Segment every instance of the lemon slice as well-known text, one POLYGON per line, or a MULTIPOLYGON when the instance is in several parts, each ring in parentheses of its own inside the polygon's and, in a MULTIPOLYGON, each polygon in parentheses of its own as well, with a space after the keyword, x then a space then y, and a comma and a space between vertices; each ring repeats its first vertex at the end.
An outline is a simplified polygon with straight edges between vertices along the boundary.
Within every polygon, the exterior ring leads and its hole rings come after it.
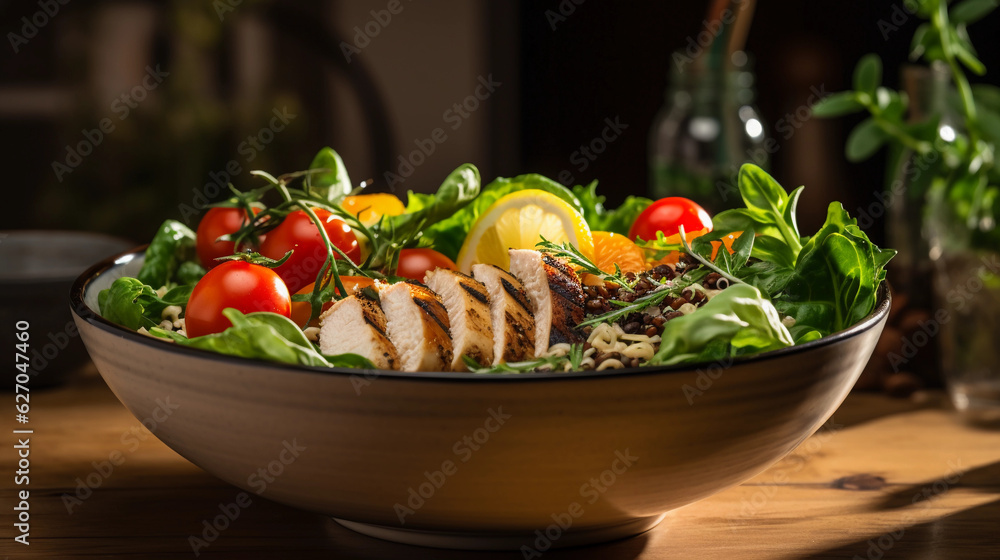
POLYGON ((593 257, 594 246, 590 229, 583 217, 569 204, 553 194, 537 189, 527 189, 503 196, 485 211, 474 224, 461 249, 456 263, 461 271, 469 273, 473 264, 482 263, 495 265, 507 270, 509 266, 508 249, 532 249, 544 238, 555 243, 569 242, 589 258, 593 257))

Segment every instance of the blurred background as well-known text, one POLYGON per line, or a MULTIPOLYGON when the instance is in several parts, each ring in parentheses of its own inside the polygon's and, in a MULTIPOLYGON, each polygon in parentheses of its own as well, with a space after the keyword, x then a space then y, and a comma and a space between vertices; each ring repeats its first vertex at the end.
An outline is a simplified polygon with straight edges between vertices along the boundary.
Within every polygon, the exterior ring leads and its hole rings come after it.
MULTIPOLYGON (((277 173, 306 168, 317 149, 328 144, 343 156, 354 182, 373 178, 377 190, 432 192, 451 169, 464 162, 476 163, 486 180, 533 171, 573 184, 599 179, 611 206, 630 194, 648 194, 649 179, 647 148, 651 124, 663 106, 674 51, 683 50, 713 25, 706 21, 708 2, 486 1, 455 0, 317 1, 216 0, 102 1, 34 0, 0 3, 0 26, 7 40, 0 58, 0 155, 4 171, 5 229, 34 228, 82 229, 117 234, 145 243, 164 218, 179 218, 195 226, 200 206, 226 196, 220 185, 254 186, 248 170, 261 168, 277 173), (612 126, 601 151, 584 152, 612 126)), ((754 86, 764 134, 776 140, 769 151, 770 170, 784 186, 808 185, 800 205, 803 231, 815 231, 830 200, 841 200, 852 214, 874 201, 884 182, 884 157, 849 165, 842 155, 846 134, 859 119, 813 119, 807 107, 821 95, 847 89, 854 64, 865 52, 878 52, 885 61, 887 84, 895 87, 918 18, 906 15, 903 2, 856 0, 775 0, 757 4, 746 40, 756 78, 754 86)), ((972 38, 994 84, 1000 63, 1000 18, 994 15, 971 27, 972 38)), ((881 220, 867 229, 882 243, 881 220)))

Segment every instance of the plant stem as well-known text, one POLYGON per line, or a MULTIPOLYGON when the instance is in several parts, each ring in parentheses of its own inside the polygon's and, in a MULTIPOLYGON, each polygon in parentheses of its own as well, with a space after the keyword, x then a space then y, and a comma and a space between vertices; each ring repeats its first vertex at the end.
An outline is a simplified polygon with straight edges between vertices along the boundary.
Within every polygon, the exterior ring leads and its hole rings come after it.
POLYGON ((969 83, 956 58, 950 30, 947 2, 940 0, 938 6, 931 19, 941 38, 941 45, 945 60, 949 67, 961 100, 964 114, 964 119, 971 149, 976 152, 979 139, 978 134, 977 111, 969 83))

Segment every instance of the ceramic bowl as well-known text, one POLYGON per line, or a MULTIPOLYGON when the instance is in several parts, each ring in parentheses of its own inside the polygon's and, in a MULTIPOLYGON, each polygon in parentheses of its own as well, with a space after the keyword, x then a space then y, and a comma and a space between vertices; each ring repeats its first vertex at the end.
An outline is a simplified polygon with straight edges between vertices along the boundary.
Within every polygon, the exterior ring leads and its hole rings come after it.
POLYGON ((360 533, 405 543, 454 548, 545 548, 598 542, 640 533, 656 525, 666 512, 748 480, 790 452, 831 416, 849 391, 872 353, 891 304, 884 286, 874 311, 857 325, 816 342, 724 363, 594 372, 493 375, 344 370, 295 367, 231 357, 175 346, 137 334, 102 319, 95 313, 97 292, 122 275, 135 275, 144 255, 137 251, 93 267, 75 283, 71 297, 81 335, 103 377, 119 399, 167 445, 198 466, 229 483, 287 505, 328 515, 360 533))
MULTIPOLYGON (((0 231, 0 340, 13 342, 17 324, 26 325, 29 336, 27 354, 30 359, 32 376, 30 382, 35 387, 56 385, 86 362, 87 355, 66 304, 66 295, 76 278, 96 261, 132 247, 132 242, 101 234, 77 231, 31 230, 0 231)), ((14 382, 14 375, 6 376, 11 387, 14 382)))

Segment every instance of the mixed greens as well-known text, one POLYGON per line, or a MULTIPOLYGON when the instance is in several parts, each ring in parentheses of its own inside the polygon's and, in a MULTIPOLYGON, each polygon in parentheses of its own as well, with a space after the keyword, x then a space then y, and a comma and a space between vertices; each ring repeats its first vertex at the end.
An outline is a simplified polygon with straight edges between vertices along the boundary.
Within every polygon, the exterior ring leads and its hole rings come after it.
MULTIPOLYGON (((227 328, 195 337, 164 318, 190 317, 196 290, 216 270, 217 262, 199 262, 195 249, 200 235, 176 221, 167 220, 147 248, 145 261, 136 278, 121 278, 99 294, 100 313, 110 321, 182 345, 230 355, 308 366, 374 369, 371 362, 356 354, 324 355, 305 331, 331 302, 350 294, 344 285, 370 285, 371 281, 397 282, 405 252, 426 247, 455 260, 474 224, 498 199, 515 192, 533 188, 555 195, 581 215, 591 229, 626 236, 654 201, 631 196, 618 209, 605 209, 595 183, 568 188, 536 173, 498 179, 481 188, 479 172, 471 163, 459 167, 447 177, 434 194, 409 193, 403 212, 383 214, 373 223, 344 208, 350 197, 359 195, 366 185, 354 189, 340 156, 327 147, 315 157, 309 170, 278 176, 255 170, 265 185, 242 193, 231 186, 232 196, 214 207, 235 209, 244 224, 216 240, 232 243, 231 255, 214 259, 281 271, 298 249, 264 256, 264 245, 294 212, 304 212, 322 234, 323 244, 311 285, 284 295, 292 306, 305 306, 305 320, 293 321, 287 313, 263 311, 243 312, 231 307, 220 312, 227 328), (323 229, 338 220, 363 245, 362 258, 349 258, 350 247, 334 240, 323 229), (266 197, 278 200, 265 206, 266 197)), ((706 277, 724 279, 696 311, 658 324, 659 347, 644 365, 663 365, 719 359, 765 351, 813 340, 851 326, 872 311, 892 250, 876 248, 838 202, 830 205, 825 224, 812 236, 802 236, 795 218, 802 186, 790 194, 760 168, 746 164, 739 174, 739 188, 746 208, 725 211, 711 219, 711 231, 696 236, 679 226, 679 235, 635 240, 652 268, 663 256, 680 253, 684 260, 668 281, 601 267, 572 244, 539 240, 537 249, 565 259, 582 274, 592 275, 627 297, 613 301, 611 310, 590 313, 578 327, 584 329, 621 320, 663 304, 664 300, 703 291, 706 277)), ((578 369, 585 358, 583 345, 575 344, 563 355, 489 366, 465 360, 471 372, 511 373, 539 369, 578 369)))

